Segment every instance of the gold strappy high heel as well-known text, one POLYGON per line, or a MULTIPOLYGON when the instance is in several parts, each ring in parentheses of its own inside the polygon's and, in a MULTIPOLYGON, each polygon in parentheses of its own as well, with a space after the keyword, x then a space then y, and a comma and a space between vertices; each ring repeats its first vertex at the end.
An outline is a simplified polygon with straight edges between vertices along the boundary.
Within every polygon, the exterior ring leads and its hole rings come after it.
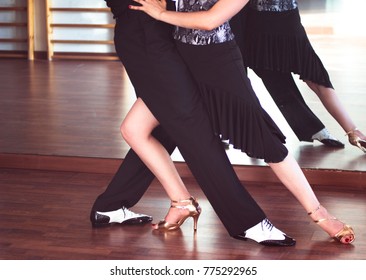
MULTIPOLYGON (((331 237, 334 239, 339 242, 343 244, 350 244, 355 240, 355 236, 354 231, 352 227, 343 223, 343 228, 337 233, 333 236, 331 237), (344 242, 342 242, 342 240, 345 236, 344 242)), ((338 220, 337 218, 333 217, 331 218, 325 218, 313 221, 318 224, 325 221, 330 220, 338 220)), ((321 205, 320 204, 317 208, 310 212, 308 212, 308 215, 311 215, 318 211, 320 209, 321 205)))
POLYGON ((171 201, 171 208, 185 209, 189 211, 189 212, 176 223, 170 223, 164 220, 159 222, 157 225, 157 230, 170 231, 176 230, 180 228, 180 226, 184 223, 187 218, 192 217, 194 221, 194 229, 195 233, 197 231, 197 227, 198 219, 200 215, 202 210, 197 201, 194 197, 191 196, 190 198, 183 200, 175 201, 171 201))
POLYGON ((347 136, 348 134, 350 144, 351 144, 359 148, 365 153, 366 153, 366 140, 361 139, 355 132, 357 131, 361 131, 357 128, 354 128, 346 133, 347 136))

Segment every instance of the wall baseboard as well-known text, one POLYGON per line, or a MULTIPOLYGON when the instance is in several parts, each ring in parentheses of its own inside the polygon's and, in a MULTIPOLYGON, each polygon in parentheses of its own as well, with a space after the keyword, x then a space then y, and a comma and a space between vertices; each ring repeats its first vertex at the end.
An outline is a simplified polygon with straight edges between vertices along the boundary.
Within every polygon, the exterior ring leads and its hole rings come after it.
MULTIPOLYGON (((2 153, 0 156, 0 168, 21 169, 39 170, 67 172, 72 172, 114 174, 124 159, 98 158, 94 158, 67 156, 52 156, 42 155, 20 154, 14 154, 2 153)), ((339 187, 343 188, 346 187, 350 190, 355 189, 366 189, 366 172, 320 169, 312 169, 308 168, 302 170, 312 186, 329 186, 333 188, 339 187)), ((256 183, 281 184, 269 166, 241 165, 233 165, 235 171, 241 181, 249 183, 256 183)), ((188 166, 183 162, 176 162, 175 165, 180 175, 184 178, 194 178, 188 166)))

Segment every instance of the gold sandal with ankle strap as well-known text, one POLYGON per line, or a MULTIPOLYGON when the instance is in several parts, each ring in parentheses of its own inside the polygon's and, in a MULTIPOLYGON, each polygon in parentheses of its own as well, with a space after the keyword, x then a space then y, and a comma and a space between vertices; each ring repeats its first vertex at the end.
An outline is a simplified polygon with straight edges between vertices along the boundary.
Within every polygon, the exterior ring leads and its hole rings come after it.
POLYGON ((175 201, 171 200, 171 208, 174 208, 185 209, 189 211, 186 215, 181 218, 178 222, 174 223, 170 223, 164 220, 159 222, 157 226, 156 230, 171 231, 179 229, 182 224, 184 223, 187 218, 192 217, 194 221, 194 232, 198 231, 197 230, 197 227, 198 219, 200 215, 202 210, 197 201, 194 197, 191 196, 190 198, 182 200, 175 201))
POLYGON ((366 152, 366 141, 361 139, 360 137, 356 135, 355 131, 361 131, 357 128, 354 128, 346 133, 347 136, 348 134, 350 144, 351 144, 357 147, 363 151, 365 154, 366 152))
MULTIPOLYGON (((331 237, 335 240, 343 244, 350 244, 355 240, 355 236, 353 228, 351 226, 347 225, 342 222, 343 224, 343 228, 337 233, 333 236, 331 237), (344 237, 347 237, 343 243, 342 241, 344 237)), ((325 221, 333 220, 337 220, 340 221, 337 218, 334 217, 330 218, 324 218, 317 220, 313 221, 318 224, 325 221)), ((313 214, 319 210, 321 206, 320 204, 317 208, 312 211, 307 213, 309 216, 313 214)))

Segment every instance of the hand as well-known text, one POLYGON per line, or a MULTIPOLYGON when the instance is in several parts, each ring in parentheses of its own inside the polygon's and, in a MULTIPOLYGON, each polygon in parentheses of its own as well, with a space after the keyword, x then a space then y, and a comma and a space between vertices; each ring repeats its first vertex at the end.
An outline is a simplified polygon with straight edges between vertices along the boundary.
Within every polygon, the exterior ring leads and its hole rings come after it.
POLYGON ((165 12, 166 10, 166 0, 134 0, 134 2, 138 2, 141 6, 136 6, 130 5, 129 8, 133 10, 138 10, 143 11, 152 17, 158 20, 160 20, 161 14, 165 12))

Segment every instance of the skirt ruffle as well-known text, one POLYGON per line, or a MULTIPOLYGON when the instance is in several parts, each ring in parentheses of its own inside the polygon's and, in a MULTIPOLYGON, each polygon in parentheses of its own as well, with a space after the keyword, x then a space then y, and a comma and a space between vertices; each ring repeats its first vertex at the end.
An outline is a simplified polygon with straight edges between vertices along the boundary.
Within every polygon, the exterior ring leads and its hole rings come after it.
POLYGON ((248 9, 246 25, 244 42, 245 46, 244 59, 245 65, 253 69, 262 69, 285 72, 291 72, 299 75, 300 79, 305 80, 309 80, 313 82, 324 86, 333 88, 328 73, 319 57, 315 52, 311 44, 301 23, 298 9, 285 12, 260 12, 248 9))
POLYGON ((203 100, 207 108, 210 119, 214 130, 217 135, 220 135, 223 140, 228 140, 233 147, 240 150, 245 153, 250 157, 259 159, 263 159, 267 162, 280 162, 287 156, 288 152, 287 148, 283 145, 286 138, 278 127, 264 109, 259 106, 255 106, 242 100, 241 96, 223 92, 219 89, 208 88, 206 85, 200 85, 200 89, 203 100))

